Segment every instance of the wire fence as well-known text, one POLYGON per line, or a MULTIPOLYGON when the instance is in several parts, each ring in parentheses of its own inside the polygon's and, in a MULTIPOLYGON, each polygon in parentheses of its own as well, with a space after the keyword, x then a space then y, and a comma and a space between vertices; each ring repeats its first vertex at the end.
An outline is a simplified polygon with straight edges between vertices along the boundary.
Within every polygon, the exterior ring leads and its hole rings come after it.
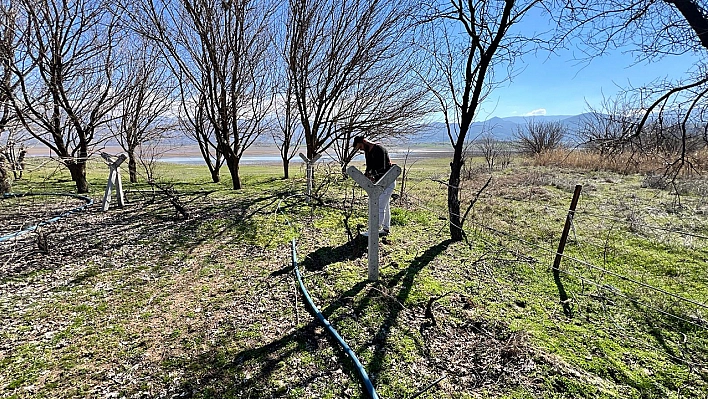
MULTIPOLYGON (((509 210, 509 214, 495 218, 485 214, 478 214, 465 222, 465 231, 481 239, 497 238, 495 243, 535 257, 550 270, 552 260, 557 254, 562 256, 560 272, 571 295, 570 301, 576 312, 575 318, 584 308, 600 306, 608 317, 617 312, 633 314, 636 320, 648 317, 645 324, 657 323, 669 335, 675 338, 673 348, 694 348, 699 354, 693 359, 686 349, 679 356, 671 350, 652 347, 646 349, 660 351, 675 361, 685 365, 707 367, 708 356, 705 351, 708 328, 708 306, 705 300, 706 265, 708 249, 708 234, 703 233, 708 223, 705 219, 663 214, 651 218, 651 212, 643 212, 640 223, 637 214, 642 211, 622 204, 616 204, 625 211, 607 216, 600 211, 600 207, 587 200, 571 216, 571 241, 563 254, 558 254, 557 247, 563 220, 568 212, 568 208, 548 203, 540 205, 531 199, 502 198, 484 194, 475 207, 484 207, 492 200, 497 208, 509 210), (662 253, 673 253, 685 256, 671 256, 680 261, 679 268, 691 264, 689 270, 672 275, 670 260, 662 259, 662 253), (618 244, 614 240, 644 243, 640 249, 618 244), (533 206, 519 215, 517 202, 533 206), (657 273, 646 269, 661 270, 664 266, 669 272, 657 273), (693 273, 689 278, 680 278, 682 273, 693 273), (698 289, 692 290, 691 285, 696 285, 698 289), (606 306, 611 301, 614 306, 606 306)), ((407 205, 425 210, 450 223, 446 209, 413 195, 411 190, 406 196, 407 205)), ((540 277, 548 279, 549 285, 552 280, 549 273, 540 277)))

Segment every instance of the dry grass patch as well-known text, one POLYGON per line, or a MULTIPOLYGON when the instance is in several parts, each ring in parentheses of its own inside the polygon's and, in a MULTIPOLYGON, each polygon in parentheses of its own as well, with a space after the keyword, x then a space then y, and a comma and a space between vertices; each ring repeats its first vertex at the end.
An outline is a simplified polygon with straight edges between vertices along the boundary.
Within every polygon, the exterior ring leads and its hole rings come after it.
MULTIPOLYGON (((525 163, 530 165, 599 171, 608 171, 623 174, 635 174, 662 173, 667 170, 671 170, 671 164, 676 161, 677 156, 671 157, 664 157, 654 154, 627 153, 606 155, 595 152, 577 149, 557 149, 547 151, 528 159, 525 163)), ((686 164, 682 170, 682 175, 689 175, 708 170, 708 150, 688 154, 687 158, 692 164, 686 164)))

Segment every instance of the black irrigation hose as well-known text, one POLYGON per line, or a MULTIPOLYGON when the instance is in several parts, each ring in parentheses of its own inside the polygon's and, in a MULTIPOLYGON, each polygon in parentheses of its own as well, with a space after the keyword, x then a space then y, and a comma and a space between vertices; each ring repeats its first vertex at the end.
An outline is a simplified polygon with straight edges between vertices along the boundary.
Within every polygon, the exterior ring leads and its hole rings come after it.
POLYGON ((23 193, 15 194, 9 193, 3 195, 2 199, 13 198, 19 198, 29 196, 37 196, 41 195, 46 196, 63 196, 77 198, 86 201, 86 203, 80 206, 64 212, 57 216, 11 234, 0 237, 0 242, 6 241, 17 237, 23 234, 33 231, 42 226, 53 223, 64 217, 76 212, 78 212, 93 204, 93 199, 89 197, 75 194, 61 193, 23 193))
POLYGON ((336 339, 347 355, 351 358, 361 378, 366 392, 371 399, 379 399, 379 397, 375 390, 371 381, 363 366, 358 359, 355 353, 343 339, 324 316, 314 303, 303 283, 301 274, 298 267, 297 260, 295 239, 293 238, 291 242, 292 256, 292 264, 302 293, 311 309, 313 310, 320 321, 327 329, 332 336, 336 339))

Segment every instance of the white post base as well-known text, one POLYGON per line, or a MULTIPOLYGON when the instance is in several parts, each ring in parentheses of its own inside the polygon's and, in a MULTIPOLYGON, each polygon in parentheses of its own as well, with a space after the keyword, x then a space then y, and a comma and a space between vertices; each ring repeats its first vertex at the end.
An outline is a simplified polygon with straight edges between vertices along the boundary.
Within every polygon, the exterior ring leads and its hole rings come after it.
POLYGON ((101 153, 101 155, 110 169, 107 185, 103 198, 102 205, 102 211, 108 211, 111 197, 111 191, 115 185, 119 208, 124 206, 124 195, 122 187, 122 181, 120 173, 120 166, 127 158, 125 154, 121 154, 115 160, 112 155, 105 153, 101 153))
POLYGON ((321 154, 315 155, 312 159, 308 159, 303 153, 299 153, 299 155, 306 165, 307 177, 307 183, 306 200, 309 204, 311 202, 312 190, 313 186, 314 164, 321 156, 321 154))

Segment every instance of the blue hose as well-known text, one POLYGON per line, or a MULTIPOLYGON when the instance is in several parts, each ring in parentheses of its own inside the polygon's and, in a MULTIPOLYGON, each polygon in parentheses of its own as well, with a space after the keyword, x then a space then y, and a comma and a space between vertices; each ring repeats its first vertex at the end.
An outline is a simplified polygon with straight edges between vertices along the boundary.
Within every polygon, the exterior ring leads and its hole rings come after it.
POLYGON ((22 193, 20 194, 4 194, 2 198, 18 198, 27 196, 38 195, 66 196, 80 199, 86 201, 86 204, 80 206, 64 212, 57 216, 34 225, 14 233, 0 237, 0 242, 6 241, 17 237, 21 235, 35 230, 39 227, 55 222, 62 218, 67 216, 73 213, 78 212, 93 204, 93 199, 82 195, 62 193, 22 193))
POLYGON ((339 343, 345 352, 352 360, 361 377, 366 392, 371 399, 379 399, 379 397, 375 390, 371 381, 363 366, 358 359, 354 352, 332 326, 316 306, 313 301, 303 283, 301 274, 297 265, 297 261, 295 239, 292 239, 291 245, 292 247, 292 262, 297 279, 302 293, 309 305, 315 313, 317 317, 330 333, 339 343))

